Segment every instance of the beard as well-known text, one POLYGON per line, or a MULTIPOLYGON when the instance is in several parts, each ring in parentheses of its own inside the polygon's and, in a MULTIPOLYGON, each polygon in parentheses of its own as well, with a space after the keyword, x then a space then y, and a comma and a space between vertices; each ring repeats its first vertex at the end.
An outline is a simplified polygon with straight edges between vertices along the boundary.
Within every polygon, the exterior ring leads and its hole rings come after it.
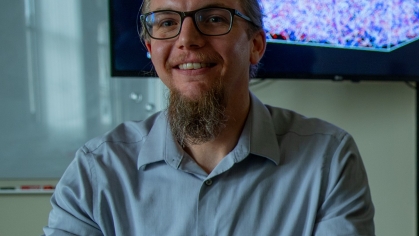
POLYGON ((181 94, 181 92, 173 88, 170 90, 168 110, 168 118, 171 130, 175 138, 181 146, 201 144, 215 139, 225 127, 228 118, 225 112, 227 103, 224 89, 220 82, 220 81, 208 91, 203 93, 197 98, 189 98, 181 94))

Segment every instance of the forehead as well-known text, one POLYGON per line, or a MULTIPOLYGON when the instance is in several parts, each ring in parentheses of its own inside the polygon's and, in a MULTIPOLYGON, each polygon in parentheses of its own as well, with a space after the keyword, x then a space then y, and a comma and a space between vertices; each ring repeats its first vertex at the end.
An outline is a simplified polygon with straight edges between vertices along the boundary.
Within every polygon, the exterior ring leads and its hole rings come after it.
POLYGON ((232 8, 239 10, 241 10, 240 0, 150 0, 149 11, 153 11, 167 9, 181 11, 190 11, 206 7, 212 6, 216 6, 232 8))

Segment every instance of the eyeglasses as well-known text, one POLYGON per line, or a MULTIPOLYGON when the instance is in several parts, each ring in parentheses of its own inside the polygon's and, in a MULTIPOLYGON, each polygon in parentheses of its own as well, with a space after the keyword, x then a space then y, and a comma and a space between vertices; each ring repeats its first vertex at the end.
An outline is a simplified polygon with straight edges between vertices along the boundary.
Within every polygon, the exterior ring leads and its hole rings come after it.
POLYGON ((233 16, 237 15, 241 18, 251 23, 253 23, 250 18, 244 15, 235 9, 218 7, 206 8, 198 9, 194 11, 184 12, 169 10, 162 10, 150 12, 140 16, 140 19, 147 32, 151 38, 160 40, 173 38, 179 35, 181 30, 184 19, 189 16, 192 17, 194 24, 200 33, 209 36, 218 36, 228 34, 232 28, 233 20, 233 16))

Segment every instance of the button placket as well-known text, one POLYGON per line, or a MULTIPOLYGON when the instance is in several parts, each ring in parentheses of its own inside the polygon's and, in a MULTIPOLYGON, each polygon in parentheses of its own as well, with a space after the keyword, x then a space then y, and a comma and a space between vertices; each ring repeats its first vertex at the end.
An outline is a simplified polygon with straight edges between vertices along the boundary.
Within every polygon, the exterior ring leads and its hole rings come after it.
POLYGON ((216 207, 215 206, 218 200, 213 196, 219 196, 217 188, 215 188, 213 179, 209 178, 203 180, 199 194, 197 205, 197 218, 196 216, 197 222, 196 235, 205 236, 214 235, 213 223, 209 223, 215 218, 216 213, 215 211, 216 207))

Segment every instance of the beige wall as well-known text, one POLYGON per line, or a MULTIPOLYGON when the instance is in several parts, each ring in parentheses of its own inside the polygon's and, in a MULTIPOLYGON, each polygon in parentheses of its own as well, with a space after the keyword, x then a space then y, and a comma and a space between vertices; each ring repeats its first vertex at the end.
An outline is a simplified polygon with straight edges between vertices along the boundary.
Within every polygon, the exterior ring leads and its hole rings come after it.
MULTIPOLYGON (((392 236, 396 235, 411 236, 416 235, 416 204, 415 193, 416 149, 415 142, 416 138, 415 91, 403 83, 387 82, 363 82, 359 83, 341 82, 296 80, 269 80, 252 87, 252 91, 265 103, 291 109, 306 115, 322 118, 343 128, 352 134, 357 142, 369 176, 373 198, 376 208, 376 234, 382 236, 392 236)), ((50 195, 0 195, 0 236, 38 235, 42 233, 42 228, 47 222, 48 213, 50 209, 49 200, 50 195)), ((55 184, 57 180, 39 181, 13 181, 1 180, 0 186, 9 185, 32 184, 55 184)))
MULTIPOLYGON (((26 194, 4 195, 0 195, 0 236, 13 236, 36 235, 41 235, 43 232, 42 227, 47 224, 48 215, 51 208, 49 201, 51 194, 26 194)), ((0 186, 13 186, 37 184, 46 185, 50 184, 55 185, 58 180, 19 180, 0 180, 0 186)))

